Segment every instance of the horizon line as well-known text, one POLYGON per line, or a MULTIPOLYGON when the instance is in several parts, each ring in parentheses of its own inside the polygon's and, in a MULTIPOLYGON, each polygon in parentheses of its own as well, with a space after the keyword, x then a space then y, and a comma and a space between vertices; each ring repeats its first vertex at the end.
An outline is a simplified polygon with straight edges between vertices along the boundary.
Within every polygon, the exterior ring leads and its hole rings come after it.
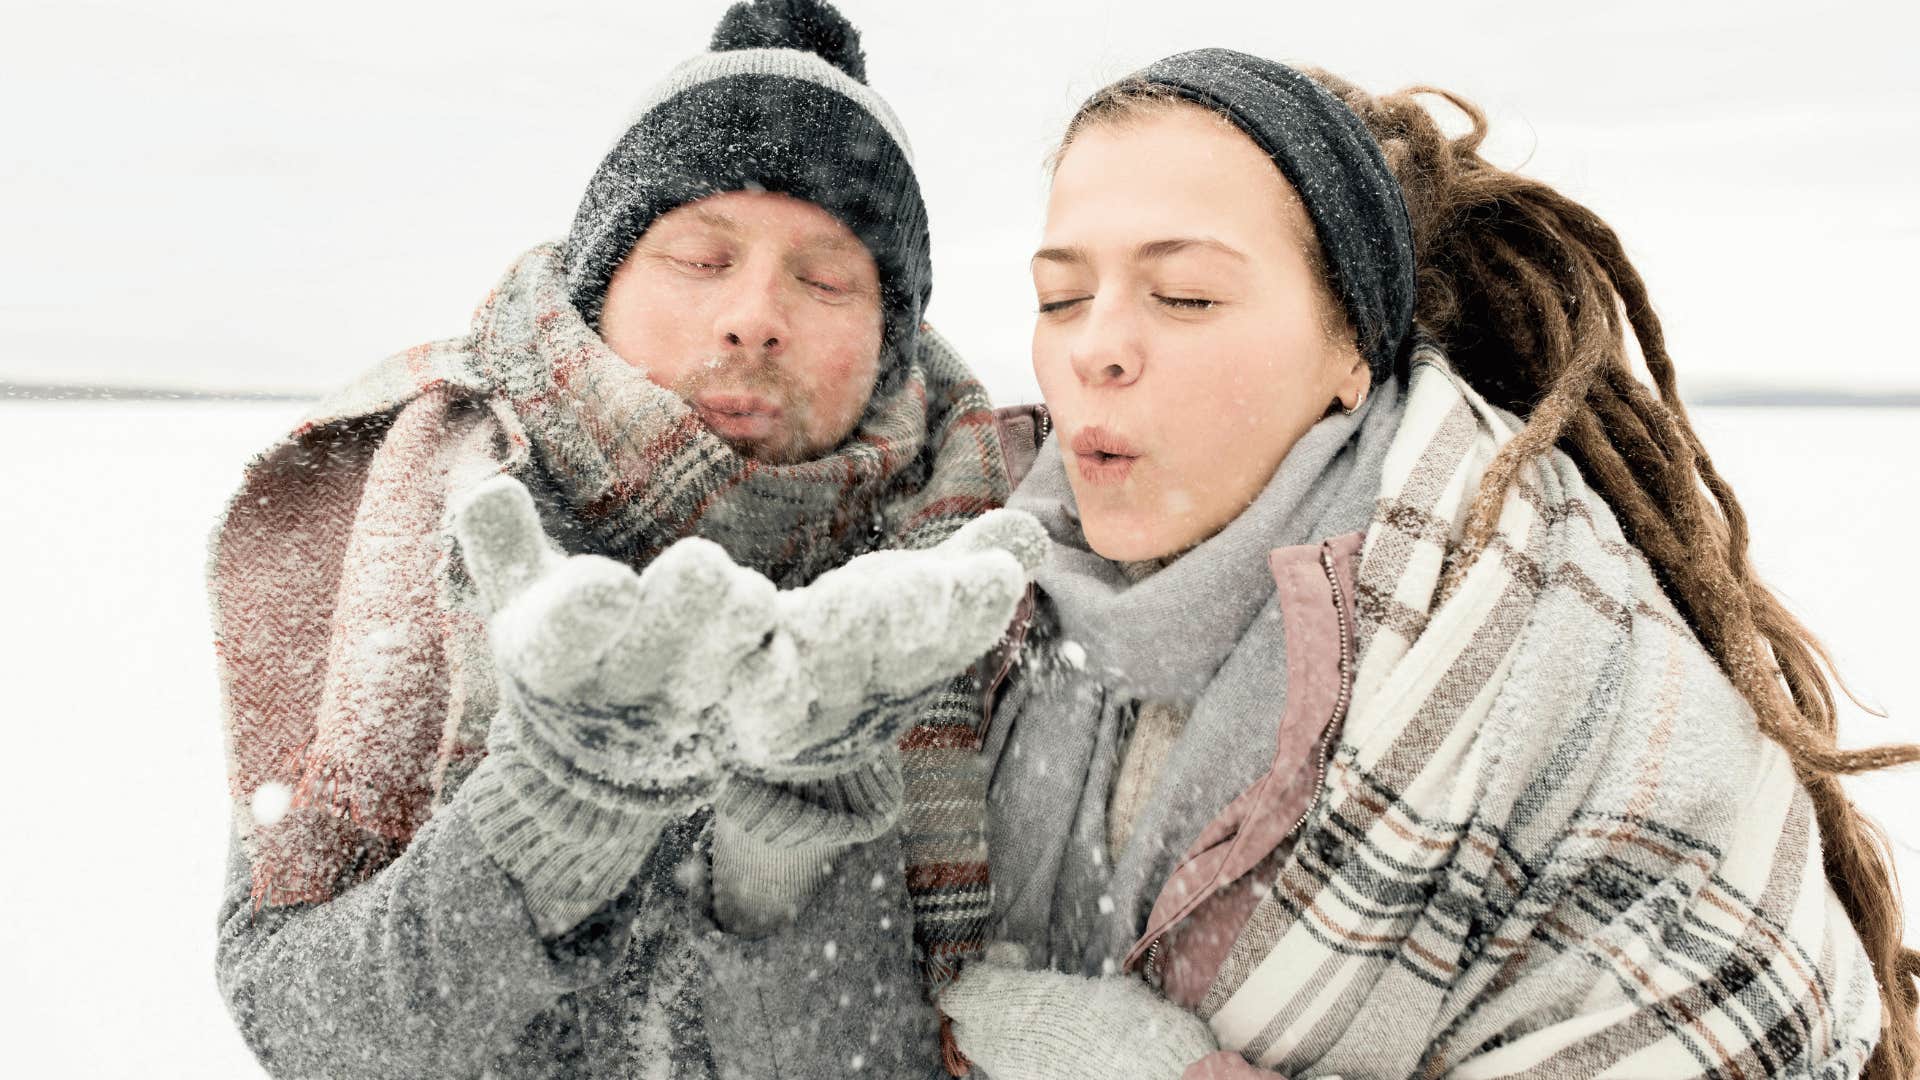
MULTIPOLYGON (((105 383, 56 383, 0 379, 0 401, 187 401, 249 403, 318 401, 327 391, 176 387, 105 383)), ((1683 403, 1689 407, 1729 407, 1752 408, 1793 407, 1844 408, 1920 408, 1920 388, 1874 393, 1827 388, 1736 384, 1717 386, 1709 385, 1694 393, 1683 393, 1683 403)))

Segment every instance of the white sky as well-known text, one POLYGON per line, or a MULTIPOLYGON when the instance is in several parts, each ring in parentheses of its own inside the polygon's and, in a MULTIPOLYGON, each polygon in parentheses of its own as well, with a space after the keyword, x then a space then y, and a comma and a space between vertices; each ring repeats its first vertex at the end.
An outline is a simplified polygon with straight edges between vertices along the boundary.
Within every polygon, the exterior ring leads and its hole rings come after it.
MULTIPOLYGON (((413 342, 463 333, 472 308, 519 251, 564 232, 585 182, 634 101, 673 63, 704 47, 722 1, 294 4, 12 0, 0 60, 0 380, 95 381, 216 388, 318 390, 413 342)), ((1920 78, 1915 4, 1367 2, 929 3, 922 0, 845 0, 869 52, 870 80, 908 124, 932 216, 936 273, 933 318, 1005 400, 1033 395, 1026 354, 1032 302, 1025 265, 1041 224, 1042 160, 1076 102, 1109 79, 1173 50, 1214 44, 1329 67, 1379 91, 1421 81, 1459 89, 1494 113, 1496 158, 1556 183, 1616 225, 1650 281, 1686 382, 1743 380, 1852 389, 1920 386, 1919 351, 1903 325, 1919 283, 1920 78)))

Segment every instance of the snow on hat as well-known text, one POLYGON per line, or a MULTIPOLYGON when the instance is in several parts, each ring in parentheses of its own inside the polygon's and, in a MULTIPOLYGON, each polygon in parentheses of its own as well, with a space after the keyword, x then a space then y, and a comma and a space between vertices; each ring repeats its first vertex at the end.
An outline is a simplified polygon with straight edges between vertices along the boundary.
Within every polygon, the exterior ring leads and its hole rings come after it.
POLYGON ((1411 224, 1401 188, 1365 123, 1336 97, 1304 74, 1283 64, 1220 47, 1166 56, 1135 76, 1225 115, 1267 153, 1301 197, 1325 254, 1336 294, 1350 320, 1376 382, 1397 368, 1411 341, 1415 291, 1415 260, 1411 224))
POLYGON ((905 133, 890 107, 865 82, 865 60, 857 30, 825 0, 752 0, 733 5, 718 23, 709 51, 680 64, 637 106, 626 130, 601 162, 575 215, 564 254, 572 301, 596 328, 608 282, 634 243, 659 215, 708 195, 742 189, 778 191, 814 203, 831 213, 863 242, 879 268, 888 345, 896 355, 909 355, 932 287, 928 221, 905 133))

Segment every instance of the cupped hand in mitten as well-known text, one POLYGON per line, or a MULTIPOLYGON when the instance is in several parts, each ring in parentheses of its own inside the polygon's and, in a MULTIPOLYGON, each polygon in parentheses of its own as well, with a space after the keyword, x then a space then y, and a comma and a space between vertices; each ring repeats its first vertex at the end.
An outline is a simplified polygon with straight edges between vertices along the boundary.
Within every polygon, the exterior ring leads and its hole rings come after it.
POLYGON ((890 747, 930 699, 991 649, 1005 633, 1050 542, 1038 521, 1022 511, 992 510, 931 549, 882 551, 860 556, 802 588, 778 594, 776 626, 765 647, 735 672, 740 691, 722 704, 734 733, 738 763, 750 773, 776 778, 803 778, 837 773, 890 747))
POLYGON ((521 744, 556 782, 593 801, 686 797, 707 790, 718 778, 728 736, 714 724, 715 704, 731 689, 733 671, 762 646, 775 622, 777 589, 761 575, 739 567, 716 544, 695 538, 677 543, 638 574, 616 561, 595 555, 562 556, 548 541, 531 497, 520 483, 502 475, 480 484, 455 505, 452 524, 468 569, 489 616, 489 633, 503 700, 513 708, 521 744))
POLYGON ((550 773, 588 794, 601 781, 617 787, 681 789, 712 782, 723 761, 752 774, 779 779, 822 777, 842 772, 888 748, 930 696, 993 646, 1005 632, 1049 541, 1032 516, 1004 509, 982 516, 933 549, 866 554, 800 588, 783 593, 762 575, 737 565, 716 544, 692 537, 672 545, 639 573, 599 555, 563 556, 547 541, 530 495, 518 482, 499 476, 475 488, 454 509, 454 531, 489 618, 489 630, 504 696, 515 705, 550 773))
POLYGON ((1030 970, 992 954, 989 959, 968 964, 940 998, 940 1008, 951 1018, 956 1046, 992 1080, 1176 1080, 1191 1065, 1217 1050, 1216 1039, 1203 1020, 1165 999, 1139 979, 1123 975, 1091 978, 1045 970, 1030 970))

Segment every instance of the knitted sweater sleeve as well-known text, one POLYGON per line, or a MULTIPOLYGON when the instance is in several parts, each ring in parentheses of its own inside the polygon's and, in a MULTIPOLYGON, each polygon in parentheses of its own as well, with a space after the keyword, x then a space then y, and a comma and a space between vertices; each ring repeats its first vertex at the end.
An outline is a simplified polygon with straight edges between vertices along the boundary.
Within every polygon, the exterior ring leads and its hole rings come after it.
MULTIPOLYGON (((232 1016, 257 1057, 274 1075, 338 1077, 476 1073, 508 1049, 512 1039, 565 995, 610 978, 620 969, 630 937, 676 923, 676 914, 638 894, 635 880, 649 860, 692 859, 692 834, 685 812, 585 806, 551 785, 521 754, 508 723, 496 725, 487 759, 390 865, 327 903, 256 909, 250 895, 251 871, 243 844, 233 842, 223 903, 217 958, 218 980, 232 1016)), ((733 781, 720 794, 712 877, 713 916, 720 931, 753 939, 782 930, 804 909, 841 853, 889 829, 900 804, 897 760, 862 767, 836 780, 799 785, 733 781)))
POLYGON ((221 911, 216 960, 218 982, 231 1014, 258 1059, 275 1077, 477 1075, 539 1014, 564 994, 607 979, 616 971, 644 906, 631 888, 558 937, 541 933, 523 887, 490 855, 474 824, 479 790, 468 785, 418 832, 404 852, 374 876, 325 903, 259 908, 250 897, 250 867, 242 844, 233 843, 221 911))

